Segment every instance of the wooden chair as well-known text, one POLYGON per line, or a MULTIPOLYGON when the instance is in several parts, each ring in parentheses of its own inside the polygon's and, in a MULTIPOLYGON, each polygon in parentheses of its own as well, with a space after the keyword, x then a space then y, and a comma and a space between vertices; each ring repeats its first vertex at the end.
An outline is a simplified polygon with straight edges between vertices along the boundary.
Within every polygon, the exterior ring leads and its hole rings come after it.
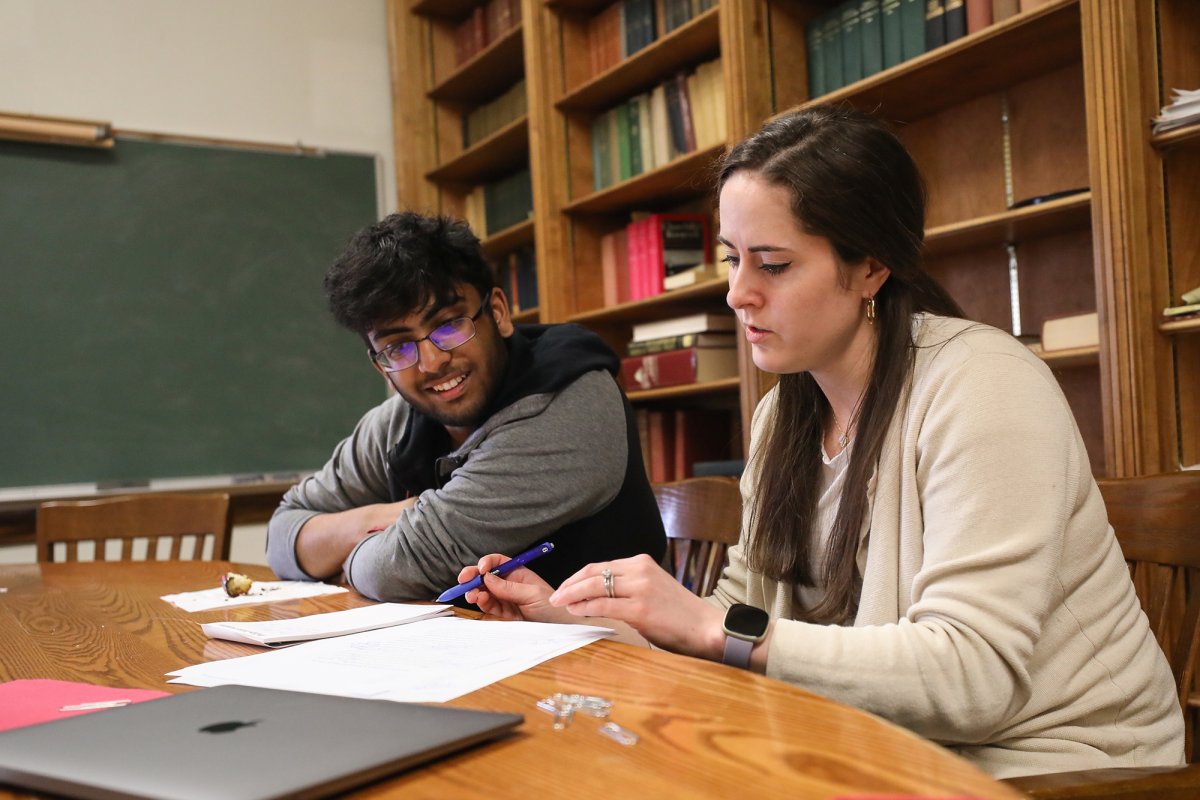
POLYGON ((146 560, 157 560, 160 538, 171 541, 167 560, 202 560, 207 539, 212 539, 211 556, 217 560, 228 560, 231 535, 230 499, 228 494, 172 494, 163 493, 125 496, 95 500, 50 502, 44 503, 38 508, 36 526, 37 561, 55 562, 55 544, 65 544, 65 562, 79 561, 79 543, 91 541, 95 547, 95 561, 108 560, 105 545, 110 540, 121 540, 120 561, 134 560, 134 541, 147 541, 146 560), (188 540, 192 545, 188 551, 183 546, 188 540))
MULTIPOLYGON (((1195 689, 1197 654, 1200 649, 1200 472, 1180 472, 1142 477, 1098 481, 1110 521, 1131 570, 1134 584, 1155 636, 1166 655, 1175 678, 1179 701, 1185 715, 1186 754, 1190 763, 1193 755, 1197 710, 1200 706, 1200 696, 1195 689)), ((1192 764, 1183 768, 1151 769, 1108 769, 1011 779, 1008 783, 1036 798, 1106 798, 1113 800, 1200 798, 1200 765, 1192 764)))
POLYGON ((711 594, 722 571, 728 546, 737 542, 741 523, 741 497, 736 479, 725 477, 701 477, 654 485, 653 489, 668 537, 667 564, 681 583, 698 596, 711 594))

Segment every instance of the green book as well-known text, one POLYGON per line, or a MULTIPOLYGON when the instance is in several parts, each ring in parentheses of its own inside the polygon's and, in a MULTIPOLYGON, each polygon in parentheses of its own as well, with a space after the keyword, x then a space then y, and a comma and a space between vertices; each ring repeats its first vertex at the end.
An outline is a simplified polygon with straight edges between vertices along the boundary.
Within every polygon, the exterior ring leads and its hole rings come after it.
POLYGON ((906 61, 925 53, 925 0, 900 0, 901 41, 902 49, 902 58, 906 61))
POLYGON ((842 52, 843 73, 842 77, 845 84, 850 84, 863 78, 863 46, 861 26, 859 0, 847 0, 837 8, 841 18, 842 52))
POLYGON ((823 32, 825 73, 825 92, 832 92, 847 84, 844 77, 842 54, 841 16, 836 8, 820 18, 823 32))
POLYGON ((901 0, 882 0, 880 12, 881 24, 882 54, 882 68, 887 69, 898 64, 903 61, 901 37, 901 0))
POLYGON ((617 144, 618 148, 617 161, 618 171, 617 178, 620 182, 633 176, 632 169, 630 131, 630 120, 629 107, 626 102, 616 108, 617 134, 617 144))
POLYGON ((863 77, 868 77, 882 70, 883 64, 882 28, 881 19, 881 0, 861 0, 859 8, 859 21, 862 43, 862 67, 863 77))
POLYGON ((827 91, 825 83, 825 74, 823 26, 821 18, 815 18, 806 25, 806 55, 809 83, 809 97, 813 98, 821 96, 827 91))
POLYGON ((642 156, 642 132, 637 97, 630 99, 624 106, 628 121, 628 133, 630 169, 630 176, 640 175, 645 169, 642 156))
POLYGON ((593 187, 595 191, 600 191, 608 185, 608 146, 607 123, 606 115, 602 113, 594 118, 591 129, 592 133, 593 187))

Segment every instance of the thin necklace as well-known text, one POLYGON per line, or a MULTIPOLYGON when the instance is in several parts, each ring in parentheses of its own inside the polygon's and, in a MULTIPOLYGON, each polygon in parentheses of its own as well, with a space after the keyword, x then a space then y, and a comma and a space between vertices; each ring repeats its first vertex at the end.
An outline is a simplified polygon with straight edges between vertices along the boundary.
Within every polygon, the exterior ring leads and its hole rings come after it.
POLYGON ((836 413, 830 404, 830 411, 832 416, 836 431, 839 435, 837 440, 840 448, 844 450, 848 446, 852 433, 855 429, 862 402, 865 395, 866 387, 864 387, 853 409, 847 425, 844 430, 838 420, 836 413))

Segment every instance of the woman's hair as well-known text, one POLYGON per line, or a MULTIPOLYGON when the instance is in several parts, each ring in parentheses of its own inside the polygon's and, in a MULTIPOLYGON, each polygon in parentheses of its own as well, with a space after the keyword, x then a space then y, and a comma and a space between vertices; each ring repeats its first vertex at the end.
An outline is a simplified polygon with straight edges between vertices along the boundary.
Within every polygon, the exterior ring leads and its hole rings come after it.
MULTIPOLYGON (((845 484, 823 560, 817 562, 825 589, 824 601, 802 613, 809 621, 846 624, 854 620, 862 590, 856 562, 859 534, 867 512, 867 485, 881 450, 891 418, 908 382, 913 362, 912 315, 918 311, 962 318, 961 308, 922 267, 921 252, 924 235, 925 186, 913 161, 896 136, 875 117, 848 108, 814 106, 775 118, 729 151, 719 168, 718 191, 736 173, 749 172, 789 192, 792 212, 802 230, 829 240, 842 270, 869 257, 890 269, 890 275, 875 296, 877 348, 858 414, 857 431, 845 484)), ((749 567, 769 577, 806 586, 817 585, 813 557, 818 538, 814 529, 821 478, 823 423, 829 412, 829 403, 809 372, 780 375, 777 412, 764 440, 755 444, 758 489, 751 509, 746 556, 749 567)))

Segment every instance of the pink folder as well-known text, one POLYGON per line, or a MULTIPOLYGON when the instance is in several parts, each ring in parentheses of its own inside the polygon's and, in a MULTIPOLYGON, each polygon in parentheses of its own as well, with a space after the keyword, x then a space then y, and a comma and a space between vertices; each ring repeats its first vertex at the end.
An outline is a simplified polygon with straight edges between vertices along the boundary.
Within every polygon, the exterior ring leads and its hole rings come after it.
POLYGON ((38 679, 34 680, 17 680, 0 683, 0 731, 53 720, 118 706, 167 696, 167 692, 153 690, 116 688, 77 682, 38 679))

